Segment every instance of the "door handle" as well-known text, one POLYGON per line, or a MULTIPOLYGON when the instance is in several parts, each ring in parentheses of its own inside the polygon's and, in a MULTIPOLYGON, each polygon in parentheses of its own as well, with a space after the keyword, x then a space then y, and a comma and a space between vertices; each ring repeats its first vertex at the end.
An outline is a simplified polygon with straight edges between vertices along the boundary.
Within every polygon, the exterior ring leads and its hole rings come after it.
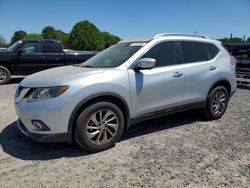
POLYGON ((175 72, 175 74, 174 72, 172 76, 176 78, 183 76, 183 73, 181 72, 175 72))
POLYGON ((216 66, 210 66, 209 69, 211 71, 216 70, 216 66))

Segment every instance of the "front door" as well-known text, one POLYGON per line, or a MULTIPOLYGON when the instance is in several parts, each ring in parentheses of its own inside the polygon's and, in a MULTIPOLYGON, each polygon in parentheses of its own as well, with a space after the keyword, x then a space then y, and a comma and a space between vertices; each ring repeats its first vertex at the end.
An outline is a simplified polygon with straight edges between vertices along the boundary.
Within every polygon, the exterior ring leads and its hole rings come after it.
POLYGON ((45 58, 42 52, 40 43, 38 42, 26 42, 28 43, 24 43, 19 52, 16 56, 16 60, 14 64, 13 63, 13 68, 17 74, 24 75, 26 75, 34 73, 44 69, 45 65, 44 64, 44 58, 45 58))
POLYGON ((184 82, 184 78, 182 66, 180 64, 181 58, 177 44, 175 41, 167 41, 156 45, 150 49, 150 50, 140 58, 152 58, 156 59, 156 67, 152 69, 148 70, 140 70, 138 71, 131 69, 128 70, 130 79, 131 91, 131 103, 133 110, 133 117, 136 117, 149 114, 153 112, 169 109, 181 106, 183 101, 184 82))

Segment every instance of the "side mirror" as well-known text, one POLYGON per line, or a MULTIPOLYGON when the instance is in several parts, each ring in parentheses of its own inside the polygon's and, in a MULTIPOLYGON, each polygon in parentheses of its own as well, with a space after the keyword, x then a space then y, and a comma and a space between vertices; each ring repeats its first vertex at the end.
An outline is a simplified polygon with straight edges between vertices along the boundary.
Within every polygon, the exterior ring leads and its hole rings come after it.
POLYGON ((20 54, 25 53, 25 50, 23 48, 19 48, 17 51, 17 55, 22 55, 20 54))
POLYGON ((139 60, 138 60, 135 65, 134 68, 135 69, 151 69, 155 67, 156 61, 155 59, 151 58, 143 58, 139 60))

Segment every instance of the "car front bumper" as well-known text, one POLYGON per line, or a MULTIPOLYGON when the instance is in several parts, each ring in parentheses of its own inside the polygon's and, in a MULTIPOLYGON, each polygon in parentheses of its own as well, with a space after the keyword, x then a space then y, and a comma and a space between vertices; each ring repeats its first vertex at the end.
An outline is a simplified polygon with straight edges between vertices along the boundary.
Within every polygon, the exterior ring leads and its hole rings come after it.
POLYGON ((40 142, 71 142, 71 133, 69 129, 68 130, 69 124, 69 120, 74 107, 71 102, 67 98, 59 97, 53 98, 51 99, 34 102, 29 103, 25 97, 21 99, 15 98, 15 106, 16 114, 18 117, 18 126, 21 132, 33 140, 40 142), (41 129, 35 126, 33 122, 38 122, 38 121, 43 123, 47 129, 41 129))
POLYGON ((18 127, 21 132, 26 136, 32 140, 43 143, 56 142, 71 142, 71 135, 70 133, 66 133, 50 134, 42 134, 29 132, 27 128, 25 126, 20 119, 18 119, 17 124, 18 127))

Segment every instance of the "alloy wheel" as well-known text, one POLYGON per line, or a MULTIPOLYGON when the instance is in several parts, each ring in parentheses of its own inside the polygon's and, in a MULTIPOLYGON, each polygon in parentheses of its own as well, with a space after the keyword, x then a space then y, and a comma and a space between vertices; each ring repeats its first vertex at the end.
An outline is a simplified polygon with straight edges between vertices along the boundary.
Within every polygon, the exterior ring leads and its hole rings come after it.
POLYGON ((88 121, 86 128, 87 138, 93 143, 97 145, 100 145, 105 144, 114 138, 117 132, 118 128, 118 119, 114 112, 110 110, 106 109, 102 109, 104 110, 100 110, 92 114, 88 121))
POLYGON ((225 108, 226 108, 227 100, 226 94, 223 90, 219 90, 214 94, 212 102, 212 108, 213 112, 215 115, 219 115, 224 112, 225 108))
POLYGON ((0 82, 5 80, 7 76, 6 72, 2 69, 0 69, 0 82))

